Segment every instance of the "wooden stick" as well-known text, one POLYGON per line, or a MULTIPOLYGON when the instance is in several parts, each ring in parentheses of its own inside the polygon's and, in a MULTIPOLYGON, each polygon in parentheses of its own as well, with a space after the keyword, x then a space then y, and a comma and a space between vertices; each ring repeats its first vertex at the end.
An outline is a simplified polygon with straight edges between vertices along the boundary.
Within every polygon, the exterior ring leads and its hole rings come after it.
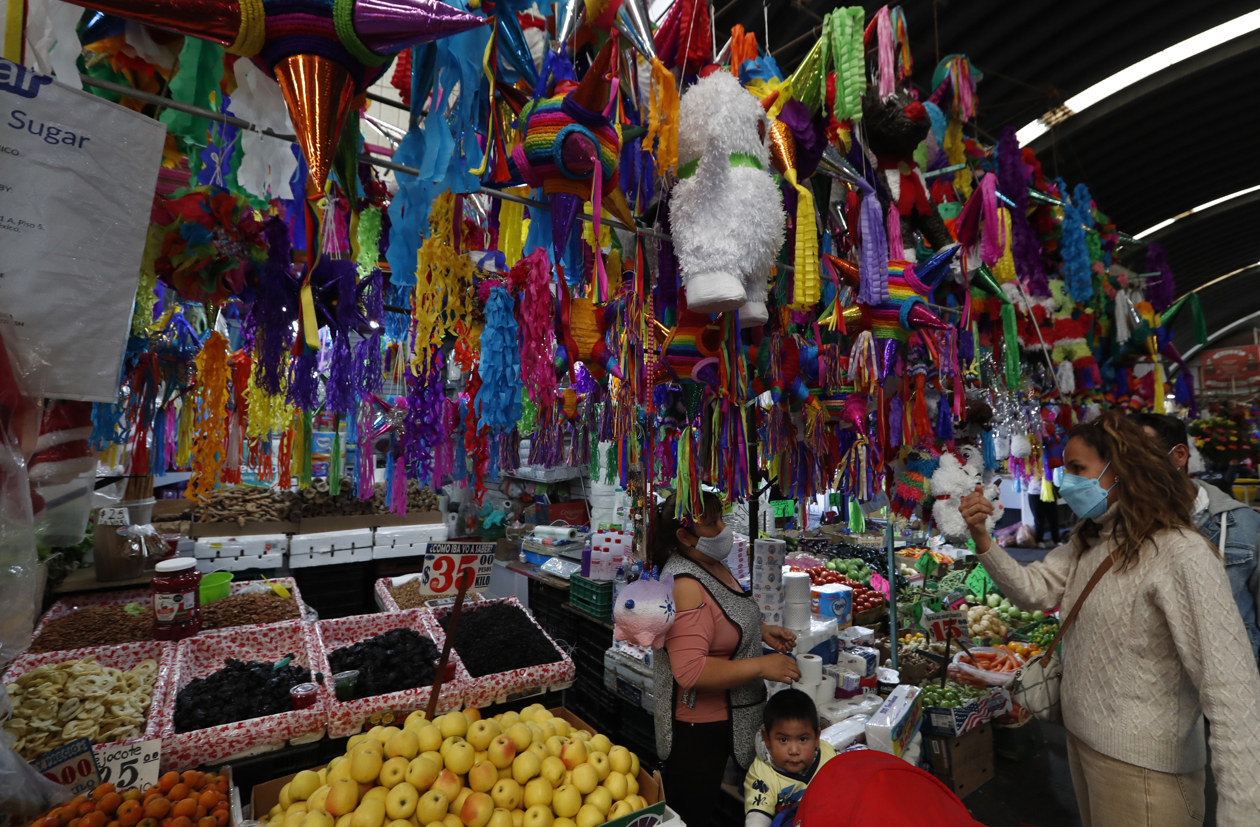
POLYGON ((426 712, 426 719, 433 721, 452 646, 453 639, 456 632, 466 594, 475 579, 475 569, 467 568, 460 571, 457 596, 452 610, 450 622, 445 635, 445 640, 440 659, 438 663, 429 701, 426 712))

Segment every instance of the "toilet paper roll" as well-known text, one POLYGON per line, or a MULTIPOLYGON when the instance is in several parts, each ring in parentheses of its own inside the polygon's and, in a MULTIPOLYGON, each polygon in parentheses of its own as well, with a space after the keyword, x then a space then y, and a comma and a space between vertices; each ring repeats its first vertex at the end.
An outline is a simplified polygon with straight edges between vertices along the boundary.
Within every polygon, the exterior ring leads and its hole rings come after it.
POLYGON ((571 526, 563 525, 552 526, 550 525, 541 525, 534 528, 533 532, 536 537, 573 540, 577 539, 577 530, 571 526))
POLYGON ((801 675, 800 684, 815 686, 821 682, 823 661, 820 656, 812 654, 805 654, 796 658, 801 675))
POLYGON ((787 628, 796 631, 801 631, 809 629, 811 615, 809 604, 789 603, 784 606, 784 622, 787 628))
POLYGON ((783 575, 784 593, 785 601, 790 604, 803 602, 808 605, 811 598, 811 581, 809 575, 804 572, 789 572, 783 575))
POLYGON ((835 700, 837 685, 837 681, 835 675, 822 675, 815 698, 815 703, 818 708, 831 703, 835 700))
POLYGON ((445 515, 445 522, 450 536, 456 536, 455 532, 458 527, 459 515, 453 511, 445 515))

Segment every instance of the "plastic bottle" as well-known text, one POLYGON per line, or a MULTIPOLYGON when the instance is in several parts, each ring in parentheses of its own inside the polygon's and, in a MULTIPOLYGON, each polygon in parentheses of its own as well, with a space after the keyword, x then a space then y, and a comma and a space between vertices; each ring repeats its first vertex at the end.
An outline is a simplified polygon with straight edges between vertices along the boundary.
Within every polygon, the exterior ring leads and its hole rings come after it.
POLYGON ((621 591, 627 584, 627 579, 623 567, 618 567, 614 581, 613 596, 615 601, 616 601, 621 591))

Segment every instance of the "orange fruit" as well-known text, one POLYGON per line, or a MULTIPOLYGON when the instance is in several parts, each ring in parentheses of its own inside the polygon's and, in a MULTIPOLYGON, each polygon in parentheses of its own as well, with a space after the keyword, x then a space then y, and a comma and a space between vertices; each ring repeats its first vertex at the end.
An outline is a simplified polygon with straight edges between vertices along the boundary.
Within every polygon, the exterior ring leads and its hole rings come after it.
POLYGON ((216 809, 213 814, 213 817, 215 821, 216 827, 227 827, 230 819, 230 815, 227 809, 220 810, 216 809))
POLYGON ((86 815, 89 813, 95 812, 96 808, 95 802, 87 801, 78 805, 77 811, 77 815, 82 816, 86 815))
MULTIPOLYGON (((170 813, 172 817, 178 817, 183 816, 190 817, 195 814, 198 805, 195 799, 183 798, 176 801, 173 806, 170 813)), ((176 791, 172 789, 172 794, 176 791)))
POLYGON ((197 827, 217 827, 217 822, 212 816, 207 816, 198 820, 197 827))
POLYGON ((166 792, 172 789, 172 788, 181 781, 179 773, 173 771, 165 774, 160 778, 158 785, 161 791, 166 792))
POLYGON ((148 817, 142 819, 136 827, 158 827, 158 821, 154 818, 148 817))
POLYGON ((119 805, 117 812, 117 817, 120 823, 121 827, 135 827, 143 816, 144 807, 140 802, 133 800, 128 800, 119 805))
POLYGON ((110 783, 106 783, 100 785, 93 790, 91 796, 93 799, 99 801, 106 795, 115 792, 115 786, 110 783))
POLYGON ((107 827, 121 827, 121 823, 116 820, 108 822, 107 827))
POLYGON ((65 805, 53 811, 50 815, 56 816, 58 827, 67 827, 70 821, 77 816, 77 807, 70 805, 65 805))
POLYGON ((143 793, 140 789, 132 788, 124 791, 122 794, 122 798, 126 801, 131 801, 133 800, 138 801, 143 797, 143 793))
POLYGON ((80 821, 80 827, 106 827, 109 820, 105 814, 101 812, 92 812, 82 817, 80 821))
POLYGON ((200 805, 210 809, 216 805, 220 799, 217 791, 207 789, 201 793, 198 800, 200 805))
POLYGON ((223 811, 230 810, 230 802, 225 798, 223 798, 214 806, 213 811, 223 811))
POLYGON ((219 793, 226 795, 229 791, 229 787, 227 779, 223 778, 220 778, 216 785, 216 788, 219 793))
POLYGON ((173 802, 188 798, 190 790, 187 784, 180 782, 168 791, 167 797, 173 802))
POLYGON ((190 818, 185 816, 171 818, 169 827, 192 827, 192 822, 190 818))
POLYGON ((208 810, 207 808, 198 804, 195 814, 191 817, 195 820, 199 820, 207 815, 208 810))
POLYGON ((107 814, 112 814, 116 811, 123 800, 121 796, 115 792, 110 792, 98 799, 97 804, 97 811, 107 814))
POLYGON ((146 817, 157 819, 164 819, 170 811, 172 806, 170 801, 165 798, 159 796, 151 798, 146 804, 144 813, 146 817))
POLYGON ((70 821, 67 827, 79 827, 81 819, 77 817, 70 821))

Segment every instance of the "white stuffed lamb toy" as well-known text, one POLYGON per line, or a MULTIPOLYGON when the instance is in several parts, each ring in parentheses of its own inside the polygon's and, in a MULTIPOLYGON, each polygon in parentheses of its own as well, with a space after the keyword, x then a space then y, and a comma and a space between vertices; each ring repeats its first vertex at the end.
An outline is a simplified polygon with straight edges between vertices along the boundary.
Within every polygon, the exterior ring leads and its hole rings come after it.
POLYGON ((970 533, 960 511, 962 497, 973 492, 978 484, 996 508, 985 523, 990 532, 1004 513, 998 486, 990 482, 984 484, 983 451, 975 446, 962 446, 958 452, 946 452, 941 455, 939 464, 931 479, 931 491, 936 500, 932 508, 933 519, 937 527, 947 540, 954 542, 964 540, 969 537, 970 533))
POLYGON ((688 309, 714 314, 739 309, 742 327, 761 325, 769 318, 765 303, 771 269, 784 242, 785 220, 780 191, 770 172, 769 152, 762 136, 768 133, 765 114, 760 102, 741 87, 733 75, 719 70, 700 80, 683 95, 680 105, 679 154, 680 180, 673 190, 670 202, 670 225, 684 283, 688 309))

